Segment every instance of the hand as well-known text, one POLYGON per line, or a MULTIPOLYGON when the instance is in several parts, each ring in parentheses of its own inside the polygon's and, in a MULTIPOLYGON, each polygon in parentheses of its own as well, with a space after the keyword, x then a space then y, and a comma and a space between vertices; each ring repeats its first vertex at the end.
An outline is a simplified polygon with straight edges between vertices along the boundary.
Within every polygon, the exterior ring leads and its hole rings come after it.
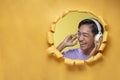
POLYGON ((75 41, 77 38, 77 34, 73 34, 69 35, 64 39, 63 43, 65 46, 66 47, 73 46, 77 44, 77 41, 75 41))
POLYGON ((75 41, 77 39, 77 34, 71 34, 71 35, 69 35, 64 40, 62 43, 60 43, 60 45, 58 45, 57 49, 61 52, 65 47, 73 46, 77 44, 77 41, 75 41), (75 41, 75 42, 74 41, 75 41))
POLYGON ((100 38, 98 42, 96 41, 94 41, 95 46, 91 52, 89 56, 92 56, 98 53, 100 46, 102 42, 102 38, 100 38))

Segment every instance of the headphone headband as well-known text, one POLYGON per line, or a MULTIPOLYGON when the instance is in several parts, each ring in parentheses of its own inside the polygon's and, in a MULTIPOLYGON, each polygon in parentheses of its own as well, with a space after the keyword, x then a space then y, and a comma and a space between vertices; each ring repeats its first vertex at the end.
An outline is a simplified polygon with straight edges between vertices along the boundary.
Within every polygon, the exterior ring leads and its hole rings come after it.
POLYGON ((94 21, 98 29, 98 34, 102 34, 101 29, 100 23, 96 20, 92 18, 91 21, 92 19, 93 23, 94 21))

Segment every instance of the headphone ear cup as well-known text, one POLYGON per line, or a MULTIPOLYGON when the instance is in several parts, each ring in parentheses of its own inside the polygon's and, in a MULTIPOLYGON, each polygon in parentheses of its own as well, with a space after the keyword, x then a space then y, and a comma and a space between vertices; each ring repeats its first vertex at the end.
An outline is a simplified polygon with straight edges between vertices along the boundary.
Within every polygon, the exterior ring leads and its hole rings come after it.
POLYGON ((102 35, 100 34, 96 34, 95 37, 95 41, 98 42, 99 42, 99 38, 100 39, 102 35))

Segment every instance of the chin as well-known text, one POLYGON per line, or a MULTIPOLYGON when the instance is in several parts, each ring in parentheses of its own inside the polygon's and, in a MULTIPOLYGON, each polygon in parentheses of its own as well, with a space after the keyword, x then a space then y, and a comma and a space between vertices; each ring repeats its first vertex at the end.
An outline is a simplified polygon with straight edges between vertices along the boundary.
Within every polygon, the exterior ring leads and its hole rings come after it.
POLYGON ((85 47, 81 47, 80 46, 81 50, 85 51, 87 49, 85 47))

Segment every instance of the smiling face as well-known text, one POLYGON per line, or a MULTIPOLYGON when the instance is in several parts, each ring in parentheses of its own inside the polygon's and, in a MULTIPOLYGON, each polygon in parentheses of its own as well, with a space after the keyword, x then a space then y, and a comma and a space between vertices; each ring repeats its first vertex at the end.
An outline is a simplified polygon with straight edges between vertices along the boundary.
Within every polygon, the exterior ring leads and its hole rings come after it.
POLYGON ((81 25, 78 31, 78 38, 80 45, 80 47, 84 54, 89 54, 94 47, 94 36, 91 29, 89 24, 83 24, 85 25, 81 25))

